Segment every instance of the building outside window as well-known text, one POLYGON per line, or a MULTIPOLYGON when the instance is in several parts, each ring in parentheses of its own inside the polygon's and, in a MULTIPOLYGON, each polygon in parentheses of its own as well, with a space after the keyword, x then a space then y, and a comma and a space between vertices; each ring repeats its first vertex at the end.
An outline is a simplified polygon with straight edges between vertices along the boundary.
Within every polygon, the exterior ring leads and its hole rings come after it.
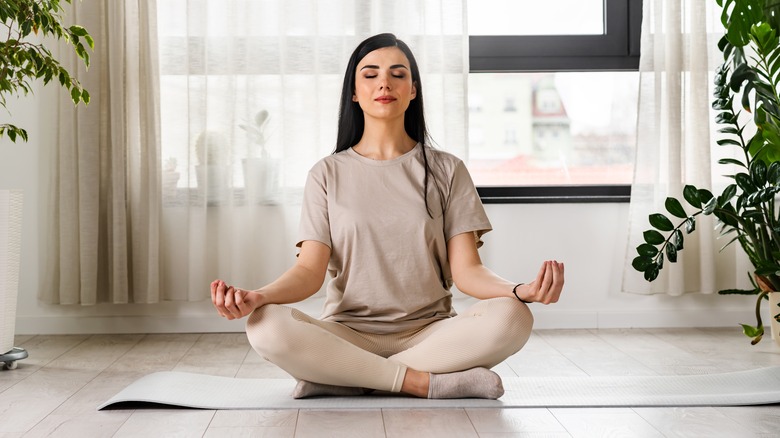
POLYGON ((507 194, 515 187, 566 186, 616 186, 628 189, 632 179, 638 90, 638 46, 641 17, 641 0, 551 0, 546 2, 487 0, 469 0, 468 9, 471 67, 469 82, 469 99, 481 102, 479 114, 470 111, 469 129, 484 132, 480 144, 470 144, 467 164, 476 183, 482 189, 501 185, 507 194), (501 140, 510 123, 517 133, 517 143, 501 140), (507 111, 509 101, 513 112, 507 111))

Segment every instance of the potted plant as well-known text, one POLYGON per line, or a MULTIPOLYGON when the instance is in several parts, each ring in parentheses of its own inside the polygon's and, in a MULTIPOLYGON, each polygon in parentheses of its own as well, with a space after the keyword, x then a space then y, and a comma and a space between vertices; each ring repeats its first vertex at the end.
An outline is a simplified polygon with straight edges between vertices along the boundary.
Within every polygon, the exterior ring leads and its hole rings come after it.
POLYGON ((278 160, 271 157, 266 147, 268 138, 266 131, 270 117, 267 110, 260 110, 251 122, 239 125, 239 127, 246 131, 250 141, 247 148, 247 156, 242 161, 244 176, 246 203, 272 203, 278 189, 278 171, 279 165, 278 160))
POLYGON ((780 345, 780 306, 780 219, 776 203, 780 185, 780 68, 780 39, 778 34, 780 15, 780 0, 716 0, 723 10, 721 17, 726 31, 718 46, 724 57, 724 63, 716 70, 713 107, 718 113, 716 118, 722 138, 717 140, 718 145, 737 149, 741 158, 722 158, 719 163, 737 171, 727 176, 735 180, 716 196, 708 190, 686 185, 681 195, 694 212, 687 211, 676 197, 666 198, 665 211, 679 220, 676 225, 663 213, 651 214, 649 218, 652 228, 643 232, 644 242, 637 247, 638 256, 631 262, 634 269, 643 272, 646 281, 654 281, 666 261, 676 263, 678 251, 683 250, 684 234, 694 232, 698 215, 714 215, 718 220, 721 237, 729 239, 724 247, 738 241, 755 269, 750 277, 753 290, 722 290, 721 294, 756 294, 756 326, 742 324, 744 333, 751 338, 754 345, 762 339, 764 329, 760 313, 762 301, 769 301, 773 336, 780 345))
POLYGON ((164 163, 162 175, 162 187, 163 199, 169 202, 174 200, 175 202, 178 182, 180 178, 180 174, 177 170, 177 162, 176 158, 170 157, 164 163))
POLYGON ((196 167, 196 177, 199 190, 200 199, 206 199, 207 204, 219 204, 227 198, 230 178, 229 153, 228 141, 223 133, 216 131, 206 130, 201 133, 196 140, 195 148, 199 164, 196 167))
MULTIPOLYGON (((58 1, 13 0, 0 2, 0 22, 3 26, 0 38, 0 105, 9 116, 8 98, 24 96, 32 92, 34 82, 41 79, 45 86, 54 80, 68 91, 74 104, 89 103, 90 95, 42 42, 46 37, 64 41, 72 47, 79 59, 88 67, 90 58, 85 43, 90 49, 94 49, 94 41, 86 29, 77 25, 66 27, 63 23, 63 7, 58 1)), ((0 364, 8 368, 15 368, 17 360, 27 357, 26 351, 13 347, 16 306, 18 291, 19 259, 21 235, 21 191, 0 190, 0 236, 3 244, 0 250, 4 252, 0 258, 0 277, 7 281, 0 281, 0 364)), ((29 135, 25 129, 10 123, 0 123, 0 139, 6 136, 14 143, 18 139, 28 141, 29 135)))

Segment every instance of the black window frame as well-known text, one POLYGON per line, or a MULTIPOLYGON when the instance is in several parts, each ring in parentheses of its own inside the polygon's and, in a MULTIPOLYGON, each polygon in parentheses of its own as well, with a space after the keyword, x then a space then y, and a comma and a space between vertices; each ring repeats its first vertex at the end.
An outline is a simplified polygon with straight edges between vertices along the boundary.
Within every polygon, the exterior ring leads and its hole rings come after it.
MULTIPOLYGON (((470 54, 470 73, 562 72, 581 71, 638 71, 639 64, 642 9, 642 0, 604 0, 605 35, 562 35, 524 36, 520 35, 506 36, 469 35, 470 54)), ((483 203, 579 203, 628 202, 630 198, 630 185, 562 185, 558 186, 477 186, 483 203)))

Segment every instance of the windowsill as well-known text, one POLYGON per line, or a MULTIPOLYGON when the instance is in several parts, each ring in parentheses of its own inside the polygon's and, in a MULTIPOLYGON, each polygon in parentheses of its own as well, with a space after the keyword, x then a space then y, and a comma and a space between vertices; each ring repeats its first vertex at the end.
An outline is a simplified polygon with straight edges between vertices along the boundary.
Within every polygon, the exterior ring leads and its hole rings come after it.
POLYGON ((515 204, 538 203, 622 203, 630 201, 631 185, 561 185, 559 186, 479 186, 477 189, 483 204, 515 204))
MULTIPOLYGON (((518 204, 541 203, 621 203, 630 202, 631 185, 559 185, 557 186, 478 186, 477 189, 483 204, 518 204)), ((177 188, 175 192, 163 197, 163 206, 168 208, 202 206, 212 207, 227 206, 242 206, 251 205, 268 207, 290 202, 300 204, 302 199, 303 189, 299 187, 282 190, 277 196, 246 203, 244 188, 234 188, 232 200, 216 200, 205 202, 197 188, 177 188)))

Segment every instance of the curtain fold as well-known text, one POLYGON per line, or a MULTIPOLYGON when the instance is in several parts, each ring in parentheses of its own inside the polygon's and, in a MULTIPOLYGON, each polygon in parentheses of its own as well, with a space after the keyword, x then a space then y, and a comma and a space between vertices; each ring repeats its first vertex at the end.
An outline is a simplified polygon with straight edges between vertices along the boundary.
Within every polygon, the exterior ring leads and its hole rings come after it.
POLYGON ((101 302, 118 303, 154 303, 160 301, 160 229, 161 189, 160 172, 159 75, 156 28, 157 14, 155 0, 131 0, 119 2, 107 0, 84 0, 65 7, 67 16, 87 28, 96 42, 89 69, 85 70, 71 53, 63 57, 63 63, 82 83, 92 96, 88 107, 74 107, 67 97, 61 97, 57 120, 58 144, 53 146, 50 166, 51 186, 43 188, 49 195, 44 211, 48 211, 41 251, 45 273, 38 299, 46 303, 94 305, 101 302))
POLYGON ((631 261, 637 255, 635 249, 643 240, 642 232, 651 228, 647 217, 652 213, 665 213, 664 202, 669 195, 683 201, 682 188, 688 184, 712 190, 716 195, 726 184, 724 167, 712 164, 731 152, 713 145, 717 136, 713 113, 711 109, 713 72, 723 60, 716 43, 723 34, 716 3, 706 0, 644 0, 640 60, 640 88, 637 130, 636 159, 629 215, 629 241, 621 290, 632 293, 679 295, 692 292, 709 293, 722 289, 746 285, 747 278, 744 274, 748 266, 737 244, 720 253, 718 249, 725 243, 717 241, 716 222, 711 216, 697 216, 697 231, 685 237, 685 249, 679 253, 676 266, 668 263, 654 282, 647 283, 641 274, 631 267, 631 261))
POLYGON ((340 90, 348 57, 359 42, 375 33, 392 32, 410 45, 420 63, 427 121, 438 147, 465 156, 467 140, 467 97, 468 49, 464 0, 411 1, 281 0, 250 1, 159 0, 163 185, 161 275, 165 300, 199 300, 209 298, 209 281, 219 277, 244 288, 257 288, 274 279, 294 263, 301 196, 308 169, 334 149, 340 90))

